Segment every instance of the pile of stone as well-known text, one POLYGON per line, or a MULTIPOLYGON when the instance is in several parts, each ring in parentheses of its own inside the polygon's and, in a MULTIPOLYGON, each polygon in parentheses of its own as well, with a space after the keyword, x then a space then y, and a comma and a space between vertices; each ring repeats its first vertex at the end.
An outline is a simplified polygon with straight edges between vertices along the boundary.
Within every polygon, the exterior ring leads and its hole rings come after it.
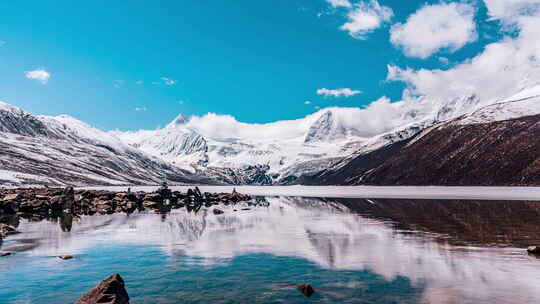
POLYGON ((143 192, 131 192, 129 188, 124 192, 118 192, 99 190, 74 190, 71 186, 64 189, 52 188, 4 189, 0 189, 0 216, 12 214, 28 214, 42 216, 61 213, 67 213, 75 215, 85 215, 122 213, 129 213, 139 210, 151 209, 164 212, 183 207, 196 211, 204 206, 209 207, 213 205, 223 204, 227 205, 250 200, 252 197, 234 191, 230 193, 202 193, 198 187, 189 190, 185 193, 171 190, 164 185, 156 191, 151 193, 143 192))

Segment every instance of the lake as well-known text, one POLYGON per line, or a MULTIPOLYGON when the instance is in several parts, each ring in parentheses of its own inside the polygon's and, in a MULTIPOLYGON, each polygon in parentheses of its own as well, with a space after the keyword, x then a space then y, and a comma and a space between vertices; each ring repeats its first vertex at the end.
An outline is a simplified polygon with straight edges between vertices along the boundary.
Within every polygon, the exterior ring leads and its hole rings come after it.
POLYGON ((16 226, 21 233, 10 236, 2 243, 1 250, 16 252, 10 256, 0 258, 0 303, 72 303, 112 273, 121 273, 133 303, 540 303, 540 259, 525 252, 527 245, 540 245, 540 202, 517 200, 481 200, 350 198, 329 198, 282 196, 260 196, 249 203, 217 207, 226 212, 221 215, 214 215, 211 208, 204 208, 195 213, 182 208, 163 214, 149 212, 75 217, 67 216, 46 219, 15 217, 4 217, 0 221, 16 226), (317 292, 310 298, 304 297, 296 288, 296 284, 309 282, 317 292), (64 254, 74 255, 75 259, 64 261, 55 257, 64 254))

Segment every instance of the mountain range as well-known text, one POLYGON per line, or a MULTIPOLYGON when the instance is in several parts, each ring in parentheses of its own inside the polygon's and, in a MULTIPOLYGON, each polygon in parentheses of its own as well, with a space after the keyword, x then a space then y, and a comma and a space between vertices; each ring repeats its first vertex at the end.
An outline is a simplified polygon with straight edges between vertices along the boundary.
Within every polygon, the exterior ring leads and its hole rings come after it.
POLYGON ((269 184, 428 185, 540 185, 540 86, 532 86, 508 97, 492 101, 483 101, 473 95, 447 100, 423 98, 392 103, 383 98, 364 108, 326 108, 300 119, 263 124, 249 124, 236 121, 232 116, 211 114, 201 117, 187 117, 180 115, 165 127, 157 130, 123 131, 101 131, 68 115, 54 116, 34 115, 7 103, 0 103, 0 185, 41 184, 103 185, 156 184, 166 181, 173 184, 203 183, 210 184, 269 184))

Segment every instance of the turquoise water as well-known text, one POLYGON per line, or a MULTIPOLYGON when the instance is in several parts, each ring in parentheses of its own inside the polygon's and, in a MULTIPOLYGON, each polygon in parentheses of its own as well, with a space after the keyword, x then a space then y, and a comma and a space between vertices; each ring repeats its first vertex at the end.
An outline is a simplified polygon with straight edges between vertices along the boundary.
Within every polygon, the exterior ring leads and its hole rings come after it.
POLYGON ((322 268, 304 259, 274 256, 269 254, 250 254, 236 257, 215 266, 205 266, 195 259, 179 256, 173 258, 165 256, 159 249, 136 246, 111 247, 94 248, 72 261, 51 261, 45 257, 36 259, 28 264, 21 255, 15 258, 12 262, 21 264, 10 270, 10 275, 3 274, 0 283, 10 288, 2 288, 0 295, 3 303, 72 303, 81 295, 81 291, 87 290, 95 286, 97 282, 113 273, 122 273, 133 303, 313 303, 367 303, 417 303, 421 296, 423 289, 412 287, 408 279, 401 276, 389 281, 369 271, 334 271, 322 268), (322 291, 308 300, 291 285, 299 282, 310 282, 322 291))
POLYGON ((480 205, 474 201, 475 210, 505 208, 507 214, 521 217, 518 225, 511 225, 513 219, 488 213, 473 215, 467 205, 457 204, 456 210, 449 210, 451 203, 414 203, 423 216, 405 216, 408 212, 397 210, 399 205, 411 209, 411 201, 369 201, 287 198, 268 198, 269 207, 253 207, 247 211, 237 207, 220 207, 226 214, 215 216, 210 209, 194 214, 180 209, 166 215, 142 213, 47 220, 9 219, 22 233, 9 237, 2 245, 2 250, 15 252, 12 256, 0 258, 0 303, 71 303, 112 273, 120 273, 123 277, 132 303, 498 303, 535 302, 540 299, 539 282, 540 260, 526 255, 518 245, 525 240, 535 240, 538 224, 521 215, 536 212, 537 205, 525 202, 503 203, 508 205, 480 205), (479 230, 475 225, 484 225, 485 231, 494 231, 496 244, 483 232, 476 239, 452 223, 460 217, 459 208, 471 218, 483 218, 479 224, 471 220, 462 226, 479 230), (305 298, 294 285, 305 282, 312 284, 317 292, 310 298, 305 298), (439 216, 443 206, 454 214, 452 219, 439 216), (54 257, 61 254, 73 254, 76 259, 64 261, 54 257), (438 225, 418 218, 439 218, 438 225), (391 215, 402 214, 400 220, 391 215))

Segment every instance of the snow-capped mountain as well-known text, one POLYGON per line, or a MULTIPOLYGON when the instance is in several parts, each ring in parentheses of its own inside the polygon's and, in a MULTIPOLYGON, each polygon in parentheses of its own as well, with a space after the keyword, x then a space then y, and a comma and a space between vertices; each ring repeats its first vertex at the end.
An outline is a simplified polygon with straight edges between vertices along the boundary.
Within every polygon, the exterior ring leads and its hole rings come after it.
POLYGON ((378 149, 355 153, 335 167, 320 172, 311 183, 336 184, 415 185, 540 185, 540 109, 540 85, 495 103, 484 106, 452 119, 419 129, 414 135, 397 142, 382 146, 378 149))
POLYGON ((64 115, 54 117, 46 116, 35 116, 16 107, 0 102, 0 183, 29 184, 137 184, 158 183, 166 180, 176 182, 207 182, 207 179, 201 178, 172 166, 158 159, 153 159, 140 151, 124 143, 112 135, 94 128, 72 117, 64 115))
POLYGON ((228 183, 259 184, 279 184, 302 183, 305 177, 313 176, 327 168, 342 166, 355 157, 408 138, 429 127, 473 110, 481 106, 482 102, 473 95, 446 101, 422 99, 392 103, 383 98, 364 109, 354 108, 330 108, 319 111, 302 119, 265 124, 246 124, 238 122, 232 117, 212 114, 202 117, 194 117, 190 118, 180 115, 164 128, 157 130, 144 130, 133 132, 122 132, 116 131, 111 133, 129 145, 193 173, 208 174, 217 180, 228 183), (372 116, 372 112, 376 114, 382 112, 389 117, 381 119, 372 116))
MULTIPOLYGON (((180 115, 162 129, 133 131, 101 131, 67 115, 53 117, 34 115, 11 105, 0 103, 0 183, 103 184, 155 184, 165 180, 177 183, 278 184, 328 183, 377 183, 377 179, 384 180, 380 172, 389 159, 403 155, 412 146, 422 143, 428 148, 435 144, 422 141, 445 128, 487 124, 540 114, 540 86, 534 86, 510 97, 494 101, 483 101, 472 95, 450 100, 411 99, 392 103, 385 99, 379 100, 365 108, 327 108, 300 119, 263 124, 250 124, 238 122, 231 116, 211 114, 201 117, 187 117, 180 115)), ((415 159, 428 152, 415 151, 419 155, 409 155, 407 159, 415 159)), ((393 179, 387 184, 398 183, 393 179)), ((410 169, 418 165, 409 164, 410 169)))
MULTIPOLYGON (((318 171, 322 168, 321 164, 328 164, 329 160, 347 156, 354 151, 354 146, 347 145, 351 142, 365 140, 355 128, 347 127, 340 115, 341 109, 329 109, 296 121, 287 121, 255 126, 239 123, 238 129, 230 133, 220 134, 202 127, 196 122, 192 121, 181 115, 162 129, 150 131, 146 130, 134 132, 110 132, 115 136, 131 146, 191 172, 203 172, 209 174, 219 180, 229 183, 268 184, 277 182, 290 176, 292 168, 300 167, 297 171, 305 172, 318 171), (285 137, 273 137, 273 133, 285 134, 285 137)), ((205 124, 218 124, 213 121, 206 121, 205 124)))

